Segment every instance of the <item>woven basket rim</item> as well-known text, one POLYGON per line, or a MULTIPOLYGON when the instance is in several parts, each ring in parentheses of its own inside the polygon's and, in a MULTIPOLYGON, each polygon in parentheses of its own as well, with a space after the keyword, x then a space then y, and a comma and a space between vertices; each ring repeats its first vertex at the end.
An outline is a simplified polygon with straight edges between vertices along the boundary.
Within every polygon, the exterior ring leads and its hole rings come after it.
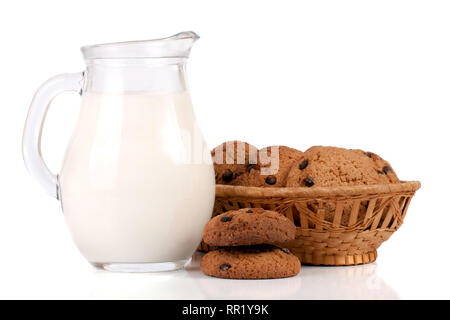
POLYGON ((270 197, 277 198, 281 197, 286 198, 310 198, 323 197, 364 195, 402 193, 414 193, 421 187, 421 183, 418 181, 402 181, 399 183, 371 185, 344 186, 332 187, 316 187, 312 188, 300 187, 291 187, 271 188, 257 187, 235 186, 216 184, 216 197, 224 198, 231 197, 263 198, 270 197))

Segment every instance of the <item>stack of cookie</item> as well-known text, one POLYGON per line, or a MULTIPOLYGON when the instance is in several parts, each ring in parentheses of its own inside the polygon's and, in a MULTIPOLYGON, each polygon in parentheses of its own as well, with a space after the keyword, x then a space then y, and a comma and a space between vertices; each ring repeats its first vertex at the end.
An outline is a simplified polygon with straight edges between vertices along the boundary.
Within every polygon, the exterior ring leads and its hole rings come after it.
POLYGON ((316 146, 310 148, 304 152, 285 146, 278 146, 266 147, 259 150, 255 147, 247 143, 238 141, 231 141, 223 143, 212 150, 211 154, 213 158, 217 184, 260 187, 328 187, 381 184, 399 183, 400 181, 389 163, 373 152, 332 147, 316 146))
POLYGON ((210 246, 219 247, 218 249, 207 253, 202 259, 200 268, 205 274, 216 277, 234 279, 258 279, 281 278, 293 276, 300 272, 300 260, 288 250, 278 246, 284 242, 295 239, 295 226, 290 220, 276 212, 265 210, 261 208, 247 208, 238 210, 226 212, 211 219, 206 225, 204 229, 203 241, 210 246))

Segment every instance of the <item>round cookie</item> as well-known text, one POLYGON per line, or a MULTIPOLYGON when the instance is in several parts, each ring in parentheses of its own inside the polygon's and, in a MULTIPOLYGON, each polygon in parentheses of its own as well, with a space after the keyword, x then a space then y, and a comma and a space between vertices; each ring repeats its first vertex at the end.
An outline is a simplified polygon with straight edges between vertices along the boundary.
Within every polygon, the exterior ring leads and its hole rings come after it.
POLYGON ((304 154, 302 158, 293 165, 288 175, 286 185, 289 187, 297 187, 301 186, 306 187, 325 186, 323 187, 340 186, 363 185, 394 183, 399 181, 389 164, 373 153, 371 158, 367 153, 360 150, 348 150, 343 148, 315 146, 307 150, 304 154))
POLYGON ((216 147, 210 152, 213 160, 216 177, 216 183, 220 184, 237 185, 236 179, 241 175, 248 172, 254 167, 258 167, 257 162, 257 155, 258 149, 255 147, 245 142, 237 141, 227 141, 216 147))
POLYGON ((284 146, 269 146, 258 151, 258 162, 259 166, 255 166, 236 179, 236 184, 243 186, 268 187, 282 187, 286 186, 287 177, 293 164, 303 156, 303 152, 284 146))
POLYGON ((303 156, 303 152, 286 146, 270 146, 264 148, 259 151, 259 159, 261 168, 260 172, 265 178, 265 187, 285 187, 288 174, 293 164, 303 156), (278 149, 278 157, 277 155, 277 151, 278 149))
POLYGON ((296 226, 287 218, 277 212, 265 210, 261 208, 246 208, 233 211, 229 211, 214 217, 205 225, 203 235, 203 241, 207 244, 213 246, 238 246, 260 244, 268 244, 281 243, 295 239, 296 226))
POLYGON ((232 279, 267 279, 291 277, 299 273, 301 266, 299 259, 287 249, 277 247, 268 245, 255 246, 224 248, 209 252, 203 256, 200 265, 202 272, 209 276, 232 279))

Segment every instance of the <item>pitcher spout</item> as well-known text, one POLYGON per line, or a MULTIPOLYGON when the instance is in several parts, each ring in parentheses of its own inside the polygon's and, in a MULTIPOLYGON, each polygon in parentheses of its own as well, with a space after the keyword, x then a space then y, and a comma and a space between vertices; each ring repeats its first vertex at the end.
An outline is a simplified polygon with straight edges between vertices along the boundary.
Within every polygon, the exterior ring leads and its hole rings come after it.
POLYGON ((178 40, 191 39, 192 43, 192 44, 197 40, 200 38, 195 32, 191 31, 184 31, 186 32, 181 32, 174 35, 164 39, 174 40, 178 40))
POLYGON ((144 40, 121 42, 83 46, 81 50, 85 60, 100 59, 122 59, 145 58, 188 58, 192 47, 195 42, 199 37, 195 32, 189 31, 181 32, 169 37, 150 40, 144 40))
MULTIPOLYGON (((161 39, 158 41, 165 41, 170 42, 173 47, 175 47, 182 57, 188 57, 191 49, 194 43, 200 38, 195 32, 191 31, 184 31, 186 32, 181 32, 174 35, 173 36, 161 39)), ((154 40, 157 41, 159 40, 154 40)))

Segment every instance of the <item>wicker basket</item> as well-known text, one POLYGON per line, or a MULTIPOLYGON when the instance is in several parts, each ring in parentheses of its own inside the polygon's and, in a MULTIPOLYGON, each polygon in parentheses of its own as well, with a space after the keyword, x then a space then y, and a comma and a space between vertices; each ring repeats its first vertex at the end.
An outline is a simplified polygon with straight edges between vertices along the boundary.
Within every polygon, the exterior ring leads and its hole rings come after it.
MULTIPOLYGON (((362 186, 338 187, 294 188, 268 188, 216 185, 216 195, 213 216, 229 210, 250 207, 260 207, 276 211, 284 215, 294 222, 297 227, 295 240, 283 244, 299 257, 304 264, 321 265, 354 265, 368 263, 375 261, 377 256, 377 248, 393 234, 402 224, 412 197, 420 187, 420 182, 413 181, 395 184, 362 186)), ((202 251, 207 251, 213 249, 203 243, 198 248, 202 251)))

